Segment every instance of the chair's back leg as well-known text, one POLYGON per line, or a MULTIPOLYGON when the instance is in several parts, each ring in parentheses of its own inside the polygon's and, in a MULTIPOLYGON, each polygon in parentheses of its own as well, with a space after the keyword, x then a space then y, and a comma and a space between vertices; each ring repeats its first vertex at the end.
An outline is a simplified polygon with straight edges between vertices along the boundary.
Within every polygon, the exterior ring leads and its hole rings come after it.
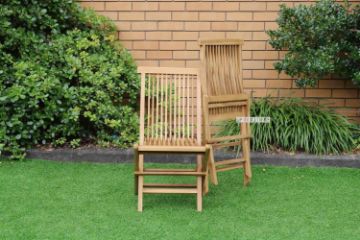
MULTIPOLYGON (((135 146, 134 149, 134 172, 136 172, 140 169, 138 169, 139 164, 138 164, 139 159, 139 155, 137 146, 135 146)), ((134 189, 135 195, 139 194, 138 193, 138 176, 136 175, 134 175, 135 180, 134 189)))
POLYGON ((214 185, 218 185, 218 182, 216 169, 214 157, 214 151, 212 146, 211 146, 209 151, 209 162, 208 160, 209 172, 211 181, 214 185))
MULTIPOLYGON (((203 181, 203 176, 197 176, 197 211, 202 211, 202 194, 203 184, 202 179, 203 181)), ((197 157, 196 162, 197 160, 196 166, 196 170, 197 172, 201 172, 202 170, 202 166, 203 156, 199 155, 197 155, 197 157)))
MULTIPOLYGON (((252 175, 250 159, 250 138, 246 138, 242 140, 242 149, 244 161, 243 168, 244 166, 244 186, 247 186, 250 182, 252 175)), ((242 123, 241 124, 241 133, 246 136, 250 136, 250 123, 244 122, 242 123)), ((242 109, 243 116, 249 116, 249 104, 248 104, 242 109)))
MULTIPOLYGON (((143 192, 144 176, 142 175, 138 175, 138 211, 141 212, 143 211, 143 192)), ((141 152, 141 154, 139 154, 138 166, 139 172, 143 172, 144 170, 144 156, 141 152)))

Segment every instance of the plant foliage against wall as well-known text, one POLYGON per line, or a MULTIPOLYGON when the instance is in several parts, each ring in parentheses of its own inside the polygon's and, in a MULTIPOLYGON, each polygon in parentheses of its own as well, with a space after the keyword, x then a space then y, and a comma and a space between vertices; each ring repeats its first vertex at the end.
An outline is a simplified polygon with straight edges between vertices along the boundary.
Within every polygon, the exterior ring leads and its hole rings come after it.
POLYGON ((297 78, 297 84, 302 87, 309 86, 315 86, 318 80, 323 78, 328 75, 333 74, 340 77, 352 79, 354 83, 360 87, 360 4, 352 6, 346 2, 343 4, 339 3, 334 0, 321 0, 312 5, 308 6, 302 5, 292 8, 282 5, 279 18, 277 20, 279 27, 277 30, 272 30, 268 31, 270 38, 270 44, 277 50, 286 50, 288 51, 283 60, 275 64, 275 68, 281 72, 282 71, 291 76, 297 78))
POLYGON ((139 81, 135 64, 130 54, 115 39, 114 34, 116 30, 113 24, 104 17, 96 15, 93 11, 83 9, 73 0, 9 0, 0 2, 0 147, 0 151, 10 152, 13 157, 22 157, 26 147, 39 144, 51 144, 60 145, 68 143, 75 147, 82 141, 88 141, 114 144, 118 146, 127 146, 137 140, 138 119, 136 113, 136 102, 139 86, 139 81))

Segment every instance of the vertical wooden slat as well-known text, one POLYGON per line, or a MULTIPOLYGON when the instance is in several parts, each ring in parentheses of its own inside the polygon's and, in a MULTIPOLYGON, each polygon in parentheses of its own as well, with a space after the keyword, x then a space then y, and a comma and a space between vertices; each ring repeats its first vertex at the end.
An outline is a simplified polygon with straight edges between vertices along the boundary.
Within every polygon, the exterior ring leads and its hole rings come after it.
POLYGON ((168 127, 169 129, 168 122, 168 111, 169 113, 168 106, 168 81, 169 75, 166 75, 165 82, 165 139, 167 142, 168 138, 168 127))
POLYGON ((163 81, 164 75, 162 74, 161 73, 159 77, 160 87, 159 100, 158 104, 160 112, 159 122, 160 132, 160 140, 162 143, 163 139, 163 127, 164 123, 163 112, 164 109, 163 104, 164 104, 163 97, 163 81))
POLYGON ((174 75, 171 75, 171 78, 169 80, 169 86, 170 90, 169 99, 169 123, 170 121, 169 128, 169 133, 170 143, 172 142, 173 136, 172 132, 173 130, 173 120, 174 122, 172 115, 173 109, 172 111, 173 105, 173 83, 174 75))
POLYGON ((147 77, 147 79, 145 75, 145 79, 146 78, 148 84, 147 89, 147 96, 148 94, 147 98, 148 102, 147 100, 147 127, 146 125, 147 133, 147 139, 149 139, 150 135, 150 108, 151 92, 150 94, 151 88, 151 78, 147 77))
POLYGON ((186 81, 187 75, 183 75, 182 80, 182 113, 182 132, 183 144, 185 144, 186 134, 186 125, 185 120, 186 122, 186 114, 185 116, 186 110, 186 81))
POLYGON ((194 106, 195 101, 194 96, 194 81, 197 79, 194 79, 194 76, 191 80, 191 139, 194 139, 194 124, 195 126, 194 117, 194 113, 195 115, 194 109, 195 111, 194 106))
POLYGON ((155 136, 155 131, 154 127, 155 123, 155 90, 156 80, 153 75, 149 75, 151 76, 152 86, 151 94, 152 98, 151 111, 151 138, 153 139, 155 136))
POLYGON ((191 137, 190 136, 190 101, 189 103, 190 99, 190 92, 189 79, 191 75, 187 75, 187 79, 186 84, 187 91, 186 98, 187 112, 186 117, 187 115, 187 138, 191 137))
MULTIPOLYGON (((159 135, 159 86, 160 88, 159 83, 159 74, 156 74, 156 91, 155 89, 156 97, 156 108, 155 123, 156 121, 155 128, 155 139, 158 139, 159 135)), ((155 144, 158 142, 157 140, 155 144)))
POLYGON ((174 134, 173 132, 174 136, 173 138, 174 140, 174 144, 177 140, 177 103, 178 105, 177 95, 178 89, 177 91, 178 81, 178 75, 175 75, 174 82, 174 105, 173 103, 174 107, 174 134))
POLYGON ((140 102, 140 144, 144 144, 144 124, 145 118, 144 120, 145 114, 145 74, 143 73, 141 73, 141 85, 140 102))
POLYGON ((197 144, 200 145, 202 144, 201 135, 201 123, 202 125, 201 114, 202 109, 201 106, 201 89, 199 76, 197 76, 196 83, 196 95, 197 103, 196 101, 197 114, 196 112, 197 118, 197 144))

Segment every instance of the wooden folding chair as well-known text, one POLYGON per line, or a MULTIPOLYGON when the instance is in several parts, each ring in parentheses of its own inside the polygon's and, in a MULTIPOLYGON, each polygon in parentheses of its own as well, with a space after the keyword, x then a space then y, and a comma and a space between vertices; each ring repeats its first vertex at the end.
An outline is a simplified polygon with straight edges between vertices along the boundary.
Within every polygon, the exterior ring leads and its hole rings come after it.
POLYGON ((209 146, 202 145, 201 132, 201 89, 198 69, 186 68, 144 67, 139 67, 138 71, 141 75, 140 126, 140 138, 139 145, 135 147, 135 193, 138 194, 138 211, 143 211, 143 194, 166 193, 193 194, 197 194, 197 210, 202 212, 202 195, 208 190, 207 181, 208 164, 207 161, 210 149, 209 146), (196 155, 196 169, 150 169, 144 167, 144 155, 149 153, 184 154, 192 154, 196 155), (196 184, 168 184, 144 183, 144 176, 196 176, 196 184))
POLYGON ((242 58, 241 56, 243 41, 239 39, 217 39, 215 40, 200 40, 201 70, 201 78, 203 98, 204 133, 205 133, 204 142, 212 146, 210 153, 209 167, 211 180, 213 184, 218 184, 217 172, 240 168, 244 167, 244 185, 246 186, 250 181, 252 175, 251 171, 250 156, 250 124, 245 122, 240 123, 240 134, 233 136, 224 136, 220 137, 216 135, 218 129, 217 125, 220 121, 229 120, 234 120, 238 117, 250 117, 250 97, 243 92, 242 69, 242 58), (220 161, 214 161, 214 149, 219 148, 229 147, 232 146, 241 146, 242 157, 220 161))

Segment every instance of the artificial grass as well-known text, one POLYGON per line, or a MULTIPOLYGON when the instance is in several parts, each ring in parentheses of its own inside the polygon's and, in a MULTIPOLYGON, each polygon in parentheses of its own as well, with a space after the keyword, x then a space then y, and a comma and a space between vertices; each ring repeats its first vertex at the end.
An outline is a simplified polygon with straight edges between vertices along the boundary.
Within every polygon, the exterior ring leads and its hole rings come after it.
POLYGON ((220 186, 212 186, 208 195, 203 198, 204 211, 200 213, 196 212, 195 195, 145 195, 144 212, 139 214, 136 210, 136 197, 133 193, 133 166, 129 164, 113 164, 63 163, 34 160, 22 162, 1 162, 0 167, 0 239, 184 239, 334 239, 360 239, 360 169, 313 168, 253 167, 254 177, 250 187, 242 188, 241 170, 219 173, 220 186))

